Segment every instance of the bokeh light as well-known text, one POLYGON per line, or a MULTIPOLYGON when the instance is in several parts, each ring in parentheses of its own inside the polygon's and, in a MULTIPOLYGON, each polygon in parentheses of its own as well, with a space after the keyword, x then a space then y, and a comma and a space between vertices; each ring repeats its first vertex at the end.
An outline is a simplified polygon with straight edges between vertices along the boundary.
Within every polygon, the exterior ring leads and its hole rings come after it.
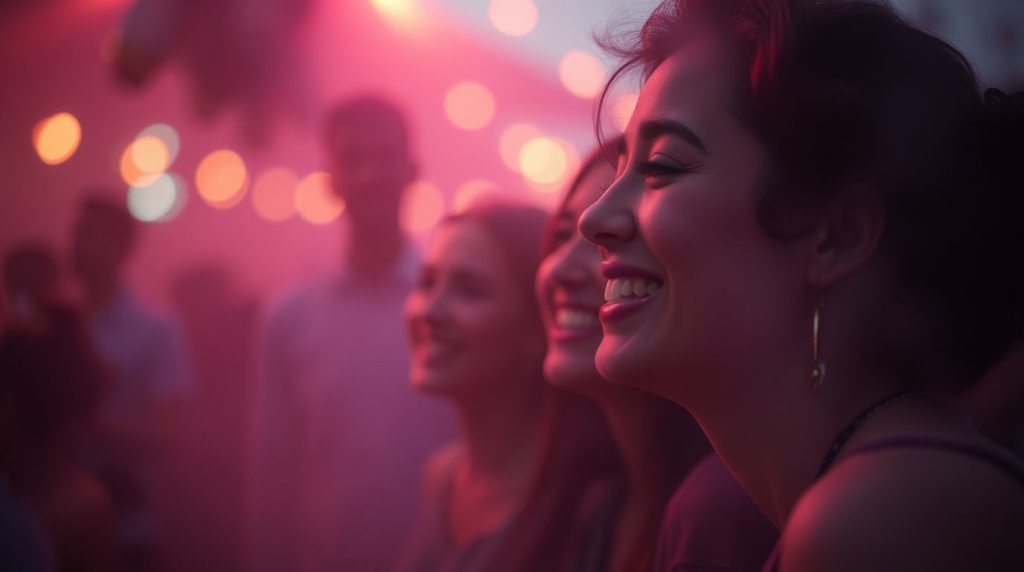
POLYGON ((151 184, 166 171, 169 166, 169 151, 160 139, 150 136, 143 136, 135 139, 126 147, 121 156, 119 167, 119 171, 124 182, 132 187, 144 187, 151 184))
POLYGON ((509 36, 516 37, 525 36, 534 30, 537 24, 539 15, 536 4, 531 0, 491 0, 488 11, 489 18, 493 26, 499 31, 509 36))
POLYGON ((602 62, 596 56, 586 51, 578 50, 567 53, 562 59, 559 65, 559 77, 564 87, 575 96, 586 99, 590 99, 596 96, 602 89, 605 79, 606 71, 602 62))
POLYGON ((615 99, 611 110, 613 123, 620 132, 624 132, 635 109, 638 101, 638 94, 634 93, 628 93, 619 96, 615 99))
POLYGON ((492 181, 485 179, 474 179, 464 183, 457 188, 453 200, 453 211, 457 213, 463 211, 471 205, 485 197, 492 196, 500 194, 500 189, 497 184, 492 181))
POLYGON ((400 224, 404 231, 411 234, 421 233, 433 229, 444 216, 446 207, 444 194, 434 185, 425 181, 416 181, 406 191, 400 213, 400 224))
POLYGON ((527 185, 538 193, 535 197, 540 205, 553 206, 552 198, 560 195, 572 181, 582 164, 579 152, 573 144, 564 139, 550 136, 550 140, 559 146, 565 158, 565 168, 562 175, 554 179, 549 182, 533 180, 524 175, 527 185))
POLYGON ((289 169, 283 168, 274 168, 264 172, 257 177, 252 187, 252 205, 257 214, 266 220, 277 221, 287 220, 295 214, 296 208, 295 192, 299 182, 297 175, 289 169))
POLYGON ((561 144, 555 140, 547 137, 537 137, 526 142, 520 152, 519 163, 521 172, 527 181, 541 185, 553 185, 565 178, 569 167, 569 161, 566 151, 561 144))
POLYGON ((415 0, 370 0, 371 5, 388 20, 394 23, 405 26, 413 24, 419 19, 419 10, 415 0))
POLYGON ((488 125, 495 115, 496 105, 494 96, 488 88, 478 82, 466 81, 452 86, 447 92, 444 99, 444 107, 447 118, 457 127, 467 130, 478 130, 488 125))
POLYGON ((345 210, 345 202, 331 190, 331 175, 325 172, 315 172, 305 177, 300 181, 295 189, 295 209, 303 219, 314 224, 326 224, 336 220, 345 210))
POLYGON ((524 123, 518 123, 510 126, 503 131, 499 141, 499 151, 502 161, 508 168, 518 172, 520 169, 519 156, 524 144, 532 139, 543 136, 542 130, 530 124, 524 123))
POLYGON ((158 174, 164 172, 170 165, 170 152, 162 140, 154 136, 147 135, 138 138, 127 148, 130 155, 130 160, 140 172, 150 174, 158 174))
POLYGON ((163 143, 168 157, 167 162, 168 167, 174 163, 180 150, 180 139, 175 129, 168 124, 158 123, 149 126, 144 129, 137 135, 136 139, 141 139, 147 137, 154 137, 158 139, 163 143))
POLYGON ((130 187, 127 194, 127 206, 130 213, 138 220, 145 222, 161 222, 173 219, 183 210, 187 197, 185 183, 178 175, 171 173, 163 173, 147 185, 130 187))
POLYGON ((77 150, 81 142, 81 127, 78 121, 71 113, 61 112, 44 119, 37 124, 33 130, 33 142, 38 155, 43 162, 49 165, 56 165, 67 161, 77 150))
POLYGON ((216 208, 225 209, 230 208, 238 204, 243 197, 246 190, 248 175, 246 167, 241 157, 232 150, 222 149, 210 153, 202 160, 197 168, 195 178, 198 193, 207 203, 216 208))

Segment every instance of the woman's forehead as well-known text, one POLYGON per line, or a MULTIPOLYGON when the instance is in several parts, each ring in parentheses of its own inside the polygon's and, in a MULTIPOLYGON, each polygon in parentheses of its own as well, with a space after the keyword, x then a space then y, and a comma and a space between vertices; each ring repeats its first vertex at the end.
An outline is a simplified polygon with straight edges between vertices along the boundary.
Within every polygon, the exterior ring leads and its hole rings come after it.
POLYGON ((732 112, 737 95, 735 91, 739 88, 736 60, 723 38, 710 35, 703 35, 687 42, 655 69, 643 87, 636 109, 627 131, 627 138, 631 144, 636 144, 642 134, 642 125, 654 122, 670 122, 685 126, 699 137, 705 145, 713 144, 715 125, 735 119, 732 112))
POLYGON ((477 221, 468 218, 453 220, 440 226, 427 258, 435 266, 455 265, 487 272, 494 271, 503 267, 504 255, 495 238, 477 221))

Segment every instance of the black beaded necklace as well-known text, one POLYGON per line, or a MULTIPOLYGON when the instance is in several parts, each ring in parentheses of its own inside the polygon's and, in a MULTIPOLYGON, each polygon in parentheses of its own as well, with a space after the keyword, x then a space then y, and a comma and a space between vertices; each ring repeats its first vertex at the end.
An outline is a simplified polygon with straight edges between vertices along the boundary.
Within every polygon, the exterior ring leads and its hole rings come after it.
POLYGON ((839 452, 861 425, 881 410, 904 400, 922 395, 920 392, 902 391, 886 397, 871 405, 859 414, 845 427, 838 433, 825 455, 819 469, 814 478, 816 480, 824 474, 836 460, 839 452))

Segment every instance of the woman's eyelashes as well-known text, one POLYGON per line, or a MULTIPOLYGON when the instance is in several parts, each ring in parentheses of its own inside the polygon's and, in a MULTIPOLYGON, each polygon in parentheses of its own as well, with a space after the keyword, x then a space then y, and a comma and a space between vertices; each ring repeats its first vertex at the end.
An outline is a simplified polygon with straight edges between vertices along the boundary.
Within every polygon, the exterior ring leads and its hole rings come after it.
POLYGON ((697 165, 685 163, 670 158, 664 155, 656 154, 649 160, 636 162, 635 167, 636 171, 643 175, 649 185, 657 187, 670 182, 673 178, 691 173, 697 171, 697 165))

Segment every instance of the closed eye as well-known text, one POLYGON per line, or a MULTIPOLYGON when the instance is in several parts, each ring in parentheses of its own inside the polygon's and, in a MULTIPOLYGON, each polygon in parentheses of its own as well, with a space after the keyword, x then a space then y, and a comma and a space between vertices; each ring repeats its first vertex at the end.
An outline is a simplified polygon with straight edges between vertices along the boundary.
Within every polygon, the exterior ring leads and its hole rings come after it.
POLYGON ((665 179, 694 172, 697 169, 695 165, 680 163, 676 161, 664 158, 659 158, 652 161, 640 161, 636 163, 636 170, 646 178, 649 183, 665 182, 665 179))

